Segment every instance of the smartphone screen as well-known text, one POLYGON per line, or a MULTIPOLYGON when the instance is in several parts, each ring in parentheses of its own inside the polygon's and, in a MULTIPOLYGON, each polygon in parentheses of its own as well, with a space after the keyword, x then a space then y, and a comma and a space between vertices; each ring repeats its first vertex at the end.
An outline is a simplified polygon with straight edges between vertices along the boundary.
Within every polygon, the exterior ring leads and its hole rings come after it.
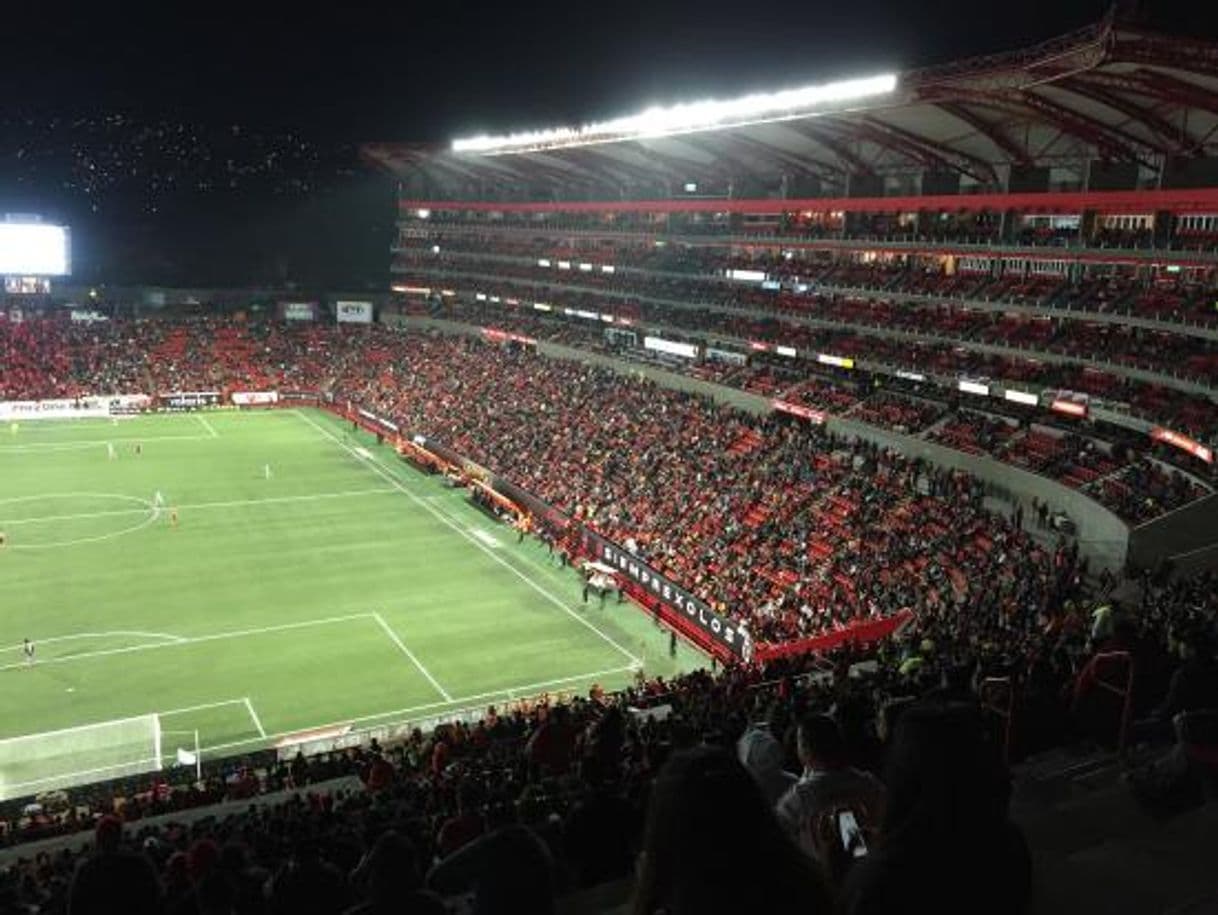
POLYGON ((849 809, 840 813, 838 818, 839 832, 843 849, 853 857, 857 858, 865 856, 868 850, 854 814, 849 809))

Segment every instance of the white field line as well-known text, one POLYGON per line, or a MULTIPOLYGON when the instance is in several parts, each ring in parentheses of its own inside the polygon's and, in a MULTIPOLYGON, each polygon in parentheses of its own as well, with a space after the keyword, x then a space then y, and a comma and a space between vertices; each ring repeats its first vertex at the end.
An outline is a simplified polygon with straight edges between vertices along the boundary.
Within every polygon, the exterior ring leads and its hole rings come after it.
MULTIPOLYGON (((434 702, 305 727, 266 735, 266 740, 274 741, 308 732, 351 726, 358 723, 390 718, 394 719, 393 723, 406 723, 412 720, 408 716, 422 712, 434 712, 439 716, 481 709, 484 701, 500 699, 512 699, 517 696, 531 696, 552 687, 597 680, 604 677, 636 670, 633 664, 583 674, 522 685, 459 697, 446 702, 434 702), (480 705, 464 708, 455 708, 448 711, 438 711, 461 703, 476 702, 480 705)), ((212 753, 257 743, 253 738, 203 747, 202 751, 212 753)))
MULTIPOLYGON (((182 714, 190 712, 241 704, 246 701, 244 698, 238 698, 205 703, 162 711, 154 712, 157 716, 162 718, 178 714, 182 714)), ((168 733, 178 733, 172 730, 168 733)))
MULTIPOLYGON (((54 419, 19 419, 21 434, 28 434, 34 430, 41 432, 56 432, 70 430, 101 428, 112 428, 128 424, 135 425, 144 425, 182 423, 186 416, 185 412, 150 412, 135 414, 120 414, 109 416, 96 416, 84 418, 63 417, 54 419)), ((234 416, 245 414, 233 413, 234 416)))
MULTIPOLYGON (((642 663, 631 652, 568 607, 565 602, 482 543, 446 514, 412 492, 398 480, 396 476, 385 469, 378 458, 368 461, 360 461, 361 466, 365 466, 376 473, 417 504, 539 593, 577 622, 587 628, 622 654, 634 665, 642 663)), ((298 411, 293 413, 343 450, 353 454, 353 449, 308 416, 298 411)))
POLYGON ((218 438, 219 436, 215 429, 206 418, 205 418, 202 413, 197 413, 192 414, 207 431, 211 438, 218 438))
MULTIPOLYGON (((259 723, 260 737, 228 742, 202 747, 200 752, 207 754, 278 740, 305 732, 352 725, 361 722, 414 714, 466 702, 480 702, 477 706, 452 709, 450 714, 478 711, 486 700, 534 695, 536 691, 572 683, 591 681, 604 677, 633 670, 633 665, 615 668, 461 697, 450 702, 438 702, 404 708, 301 729, 270 734, 266 733, 259 723)), ((65 773, 29 781, 5 784, 4 789, 25 789, 53 783, 77 784, 93 776, 148 763, 148 772, 160 766, 163 761, 147 759, 65 773)), ((246 698, 205 704, 155 714, 165 716, 175 713, 248 702, 246 698)))
POLYGON ((449 702, 453 701, 452 697, 410 650, 384 619, 379 612, 373 612, 372 616, 390 639, 437 691, 449 702))
MULTIPOLYGON (((374 615, 365 612, 353 614, 317 619, 190 637, 183 637, 177 642, 122 647, 68 655, 61 657, 38 660, 32 667, 35 669, 49 665, 67 663, 87 659, 136 653, 156 649, 273 633, 311 627, 335 624, 360 619, 369 619, 374 615)), ((0 666, 0 671, 17 669, 29 666, 24 661, 0 666)))
POLYGON ((482 543, 491 548, 497 549, 503 546, 502 542, 490 532, 472 526, 468 528, 470 533, 482 543))
POLYGON ((254 724, 261 737, 265 739, 267 737, 267 733, 249 697, 244 697, 243 701, 254 724))
POLYGON ((160 436, 137 437, 61 442, 32 443, 17 445, 0 445, 0 455, 11 453, 36 453, 46 451, 58 451, 81 450, 113 444, 117 447, 138 442, 145 444, 151 442, 182 441, 202 441, 209 440, 214 436, 206 435, 168 435, 160 436))
POLYGON ((134 771, 140 774, 160 770, 163 760, 149 758, 145 759, 137 759, 122 763, 99 767, 19 782, 5 782, 2 790, 12 798, 31 793, 30 789, 45 785, 62 784, 70 787, 81 783, 94 776, 113 772, 134 771), (21 790, 13 793, 16 788, 21 790))
MULTIPOLYGON (((198 510, 299 502, 306 502, 380 494, 386 494, 396 491, 390 487, 379 487, 359 490, 242 500, 230 500, 178 505, 178 510, 198 510)), ((3 521, 4 526, 13 527, 22 524, 82 520, 139 514, 144 515, 150 512, 150 508, 133 508, 84 513, 31 517, 3 521)))
MULTIPOLYGON (((183 637, 170 634, 128 630, 111 630, 111 631, 76 633, 65 635, 43 638, 35 640, 35 646, 74 640, 124 636, 153 639, 174 643, 183 641, 183 637)), ((20 650, 24 645, 16 644, 8 647, 14 651, 20 650)))

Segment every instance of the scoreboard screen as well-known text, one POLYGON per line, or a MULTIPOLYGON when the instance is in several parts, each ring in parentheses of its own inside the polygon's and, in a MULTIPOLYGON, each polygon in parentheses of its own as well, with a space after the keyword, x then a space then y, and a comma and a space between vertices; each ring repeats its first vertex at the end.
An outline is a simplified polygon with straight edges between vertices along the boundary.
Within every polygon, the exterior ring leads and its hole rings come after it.
POLYGON ((21 276, 64 276, 70 274, 70 238, 67 226, 42 223, 0 222, 0 275, 21 276))

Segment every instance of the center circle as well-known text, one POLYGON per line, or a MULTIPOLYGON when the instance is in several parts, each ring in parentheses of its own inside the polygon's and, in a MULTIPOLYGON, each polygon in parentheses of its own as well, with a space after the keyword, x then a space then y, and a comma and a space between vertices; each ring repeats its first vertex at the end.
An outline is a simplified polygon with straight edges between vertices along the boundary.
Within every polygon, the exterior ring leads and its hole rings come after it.
POLYGON ((155 521, 160 514, 150 500, 135 496, 113 493, 72 492, 31 495, 0 499, 0 530, 5 536, 7 550, 35 550, 68 547, 106 541, 137 532, 155 521))

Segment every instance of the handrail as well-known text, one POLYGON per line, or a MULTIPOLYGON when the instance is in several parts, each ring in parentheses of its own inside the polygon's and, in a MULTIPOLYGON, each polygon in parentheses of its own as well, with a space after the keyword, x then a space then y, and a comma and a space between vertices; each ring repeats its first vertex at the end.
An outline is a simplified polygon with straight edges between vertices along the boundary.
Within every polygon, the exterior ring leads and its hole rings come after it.
POLYGON ((1122 708, 1118 736, 1118 750, 1123 751, 1127 742, 1132 713, 1132 695, 1134 676, 1132 657, 1128 651, 1119 650, 1097 653, 1085 666, 1076 679, 1072 704, 1072 709, 1076 708, 1082 697, 1086 686, 1092 683, 1098 688, 1122 698, 1122 708), (1123 666, 1125 675, 1123 684, 1107 680, 1100 676, 1100 667, 1110 662, 1118 662, 1123 666))
POLYGON ((982 707, 992 712, 1004 721, 1003 754, 1004 762, 1010 763, 1014 729, 1015 688, 1010 676, 1002 677, 987 677, 981 681, 978 691, 982 707), (1006 700, 1005 707, 989 700, 988 694, 991 690, 995 690, 1006 687, 1006 700))

